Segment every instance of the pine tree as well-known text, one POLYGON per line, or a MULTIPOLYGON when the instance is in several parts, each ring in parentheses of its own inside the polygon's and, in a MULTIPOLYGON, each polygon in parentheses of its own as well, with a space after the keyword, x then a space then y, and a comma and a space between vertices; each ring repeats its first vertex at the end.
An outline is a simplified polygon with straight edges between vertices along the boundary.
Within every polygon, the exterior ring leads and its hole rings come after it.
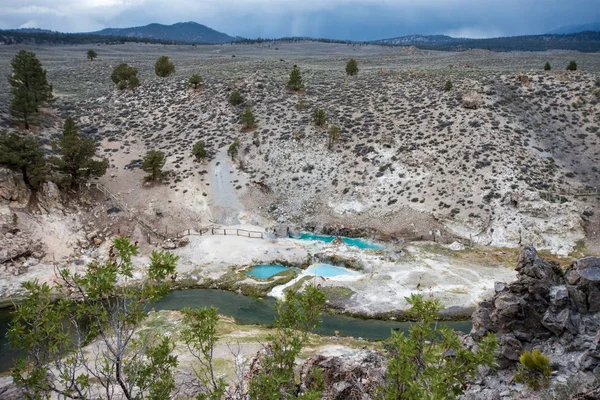
POLYGON ((173 63, 169 61, 169 57, 165 56, 161 56, 157 61, 155 64, 155 72, 157 76, 162 77, 166 77, 170 75, 175 72, 175 68, 173 63))
POLYGON ((203 84, 203 78, 198 74, 193 74, 189 79, 189 81, 188 81, 190 85, 193 85, 194 89, 197 89, 199 84, 200 85, 203 84))
POLYGON ((450 91, 453 87, 453 85, 451 81, 449 80, 447 81, 446 82, 444 88, 445 91, 450 91))
POLYGON ((66 119, 63 130, 63 134, 60 140, 52 143, 52 148, 57 152, 59 156, 51 157, 49 161, 61 173, 68 177, 70 187, 74 188, 79 184, 93 177, 99 177, 105 174, 108 167, 108 159, 96 160, 92 159, 96 154, 96 148, 93 138, 81 138, 74 120, 70 117, 66 119))
POLYGON ((41 64, 34 53, 21 50, 15 56, 11 62, 13 71, 8 79, 11 86, 11 91, 12 99, 9 108, 11 115, 17 119, 25 123, 25 129, 29 128, 30 117, 38 111, 40 105, 43 105, 53 100, 52 91, 52 85, 47 82, 47 72, 43 69, 41 64))
POLYGON ((5 131, 0 134, 0 165, 5 165, 12 168, 17 168, 22 172, 25 183, 35 189, 44 181, 47 175, 47 169, 43 151, 38 141, 33 136, 26 136, 15 133, 8 133, 5 131))
POLYGON ((292 90, 293 91, 300 91, 304 86, 299 68, 295 64, 292 71, 291 71, 289 80, 287 85, 288 89, 292 90))
POLYGON ((317 126, 321 127, 325 125, 326 123, 326 115, 324 110, 317 107, 314 111, 313 114, 313 123, 317 126))
POLYGON ((227 153, 232 159, 233 160, 237 155, 239 150, 240 142, 238 138, 235 138, 234 142, 230 145, 227 151, 227 153))
POLYGON ((544 71, 549 71, 551 70, 551 66, 549 62, 546 62, 544 66, 544 71))
POLYGON ((205 147, 205 143, 203 140, 199 140, 193 145, 192 152, 193 156, 195 157, 197 161, 200 161, 204 159, 208 156, 208 154, 205 147))
POLYGON ((90 49, 87 53, 87 57, 90 61, 94 61, 95 58, 97 58, 97 54, 94 50, 90 49))
POLYGON ((241 121, 245 129, 251 129, 255 127, 256 123, 256 119, 250 107, 246 107, 241 117, 241 121))
POLYGON ((150 175, 148 179, 154 182, 161 174, 166 161, 164 152, 153 150, 148 152, 144 158, 142 163, 142 167, 143 171, 149 173, 150 175))
POLYGON ((111 75, 111 80, 116 84, 120 90, 124 90, 126 88, 130 88, 132 89, 140 85, 139 79, 137 77, 137 69, 134 67, 124 63, 116 67, 113 71, 111 75))
POLYGON ((239 91, 235 91, 231 93, 228 100, 231 105, 236 106, 237 106, 243 103, 245 100, 239 91))
POLYGON ((347 75, 352 76, 357 75, 359 71, 357 63, 355 59, 350 59, 347 64, 346 67, 346 71, 347 75))
POLYGON ((568 63, 567 70, 570 71, 576 71, 577 69, 577 63, 575 61, 571 61, 568 63))
POLYGON ((328 140, 328 149, 330 150, 332 149, 334 144, 338 142, 340 138, 340 130, 338 126, 336 125, 332 125, 329 131, 328 140))

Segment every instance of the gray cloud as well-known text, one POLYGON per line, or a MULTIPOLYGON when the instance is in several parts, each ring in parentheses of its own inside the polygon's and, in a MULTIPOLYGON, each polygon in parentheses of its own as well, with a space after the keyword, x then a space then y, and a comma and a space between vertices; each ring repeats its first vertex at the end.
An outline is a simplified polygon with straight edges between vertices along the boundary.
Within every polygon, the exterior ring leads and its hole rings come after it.
POLYGON ((107 27, 127 27, 157 22, 166 24, 193 20, 229 34, 250 37, 304 36, 362 40, 389 37, 415 33, 426 34, 444 33, 454 36, 482 37, 541 33, 563 25, 579 24, 600 20, 600 2, 596 0, 573 0, 569 2, 554 0, 349 0, 173 0, 166 2, 162 0, 2 0, 0 7, 0 28, 35 27, 68 32, 81 32, 98 30, 107 27))

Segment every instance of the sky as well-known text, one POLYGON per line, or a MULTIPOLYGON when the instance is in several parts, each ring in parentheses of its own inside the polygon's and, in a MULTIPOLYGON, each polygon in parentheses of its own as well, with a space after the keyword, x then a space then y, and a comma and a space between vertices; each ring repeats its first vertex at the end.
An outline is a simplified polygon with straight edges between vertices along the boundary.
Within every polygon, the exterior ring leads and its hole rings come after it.
POLYGON ((0 0, 0 29, 32 27, 67 32, 88 32, 110 27, 125 27, 145 25, 154 22, 168 24, 179 22, 195 21, 232 36, 272 38, 290 36, 324 37, 335 39, 370 40, 414 34, 445 34, 450 36, 479 38, 544 33, 564 25, 576 25, 600 21, 600 0, 376 0, 113 0, 0 0))

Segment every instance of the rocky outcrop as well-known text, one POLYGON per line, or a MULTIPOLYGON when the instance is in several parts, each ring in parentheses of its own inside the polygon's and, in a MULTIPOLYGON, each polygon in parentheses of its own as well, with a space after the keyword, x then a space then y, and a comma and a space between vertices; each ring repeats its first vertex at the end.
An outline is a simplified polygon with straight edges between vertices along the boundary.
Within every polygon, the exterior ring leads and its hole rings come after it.
POLYGON ((499 362, 501 367, 509 367, 517 362, 522 351, 534 348, 540 348, 552 357, 554 362, 559 365, 563 364, 570 369, 590 371, 600 368, 600 258, 588 257, 575 261, 564 272, 557 263, 541 259, 533 247, 524 247, 520 252, 516 269, 518 272, 517 281, 511 284, 497 284, 494 296, 478 305, 473 316, 473 330, 470 336, 479 341, 488 331, 498 334, 499 350, 499 362))
POLYGON ((12 377, 8 376, 2 376, 0 379, 0 399, 7 400, 20 400, 25 398, 25 394, 22 389, 20 389, 17 385, 13 383, 12 377))
POLYGON ((41 208, 47 212, 50 213, 57 210, 62 211, 64 208, 60 192, 57 186, 54 182, 45 182, 41 184, 38 193, 38 203, 41 208))
POLYGON ((314 375, 310 372, 319 368, 323 373, 323 377, 328 399, 333 400, 357 399, 358 400, 376 398, 378 387, 383 386, 386 370, 385 358, 378 352, 373 350, 356 350, 339 346, 331 351, 314 354, 305 361, 301 368, 300 380, 302 390, 311 386, 311 382, 314 375))
POLYGON ((30 191, 24 181, 21 173, 12 170, 5 167, 0 167, 0 204, 9 204, 12 206, 24 206, 28 203, 30 195, 30 191))

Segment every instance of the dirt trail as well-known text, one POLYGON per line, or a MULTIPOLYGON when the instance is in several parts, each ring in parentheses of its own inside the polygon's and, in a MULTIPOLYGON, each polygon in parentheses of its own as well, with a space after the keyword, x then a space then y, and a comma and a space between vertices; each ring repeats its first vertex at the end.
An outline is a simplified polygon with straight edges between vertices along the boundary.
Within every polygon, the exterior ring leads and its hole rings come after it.
POLYGON ((211 186, 211 200, 213 211, 213 222, 218 224, 229 225, 236 225, 240 224, 238 217, 243 208, 236 189, 235 188, 237 177, 234 171, 235 168, 228 157, 226 148, 222 148, 219 152, 211 164, 211 175, 212 179, 211 186))

